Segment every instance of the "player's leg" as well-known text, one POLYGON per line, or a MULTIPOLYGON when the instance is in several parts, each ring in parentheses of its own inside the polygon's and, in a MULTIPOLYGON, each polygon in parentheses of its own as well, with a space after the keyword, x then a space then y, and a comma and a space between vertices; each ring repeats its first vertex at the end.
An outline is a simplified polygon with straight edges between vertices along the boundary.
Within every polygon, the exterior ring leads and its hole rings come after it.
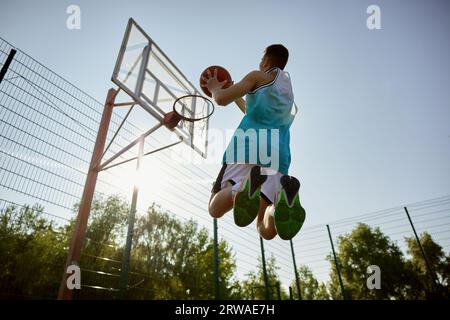
POLYGON ((261 188, 267 177, 261 174, 261 168, 256 165, 247 166, 249 171, 241 183, 235 194, 234 199, 233 211, 235 224, 241 227, 245 227, 255 220, 258 214, 260 206, 260 196, 261 188))
POLYGON ((260 236, 266 240, 270 240, 274 238, 277 234, 277 232, 274 224, 274 220, 273 216, 275 208, 273 204, 268 203, 262 196, 260 202, 260 209, 258 213, 257 222, 257 230, 260 236))
POLYGON ((299 196, 300 182, 294 177, 285 175, 280 178, 280 183, 282 187, 275 202, 274 221, 277 232, 280 237, 285 240, 290 240, 300 231, 305 219, 305 210, 301 205, 299 196))
POLYGON ((245 164, 224 164, 214 184, 209 203, 209 212, 212 217, 219 218, 232 209, 234 204, 234 196, 238 191, 242 182, 249 173, 253 165, 245 164))
POLYGON ((212 192, 209 202, 209 211, 210 215, 214 218, 219 218, 223 216, 227 212, 231 210, 233 206, 232 191, 232 184, 227 181, 225 187, 216 193, 212 192))

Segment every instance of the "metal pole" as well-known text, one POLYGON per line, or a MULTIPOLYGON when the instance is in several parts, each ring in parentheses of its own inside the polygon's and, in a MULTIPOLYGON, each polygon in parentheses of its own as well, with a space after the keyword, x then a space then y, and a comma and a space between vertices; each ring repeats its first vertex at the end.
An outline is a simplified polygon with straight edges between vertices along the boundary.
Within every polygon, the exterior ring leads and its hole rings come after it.
POLYGON ((331 245, 333 253, 335 264, 338 275, 340 285, 342 294, 343 300, 345 300, 345 293, 341 275, 337 258, 335 251, 333 242, 329 225, 326 225, 327 227, 331 245))
MULTIPOLYGON (((183 140, 179 140, 178 142, 172 143, 168 145, 158 148, 149 152, 147 152, 142 156, 146 156, 160 151, 171 147, 183 142, 183 140)), ((131 158, 114 164, 106 167, 101 167, 100 171, 104 171, 117 166, 124 164, 137 159, 138 158, 137 156, 132 158, 131 158)))
POLYGON ((100 163, 106 140, 109 126, 112 114, 114 101, 117 93, 116 89, 110 89, 108 92, 104 107, 92 156, 80 204, 76 222, 72 236, 62 280, 59 288, 58 299, 72 300, 72 291, 67 288, 67 267, 71 265, 79 265, 82 247, 85 239, 85 235, 89 216, 93 197, 97 180, 98 173, 97 166, 100 163))
POLYGON ((435 273, 431 266, 431 265, 421 244, 420 240, 414 226, 406 206, 404 208, 406 214, 411 226, 417 242, 420 249, 422 255, 424 259, 428 270, 432 279, 433 285, 434 288, 437 289, 437 285, 439 282, 435 273))
POLYGON ((296 285, 298 294, 299 300, 302 300, 300 284, 300 282, 297 267, 295 257, 293 245, 292 239, 291 238, 290 243, 292 256, 294 268, 296 281, 296 285))
POLYGON ((270 299, 269 287, 269 283, 266 266, 265 257, 264 246, 262 237, 260 237, 260 242, 262 258, 263 273, 264 277, 265 291, 265 299, 268 300, 270 299))
POLYGON ((214 231, 214 283, 215 295, 215 299, 218 300, 220 299, 220 284, 219 263, 219 258, 218 237, 218 228, 217 219, 215 218, 213 219, 214 231))
POLYGON ((9 54, 3 66, 0 71, 0 84, 4 78, 14 57, 17 52, 17 50, 13 49, 11 49, 9 54))
MULTIPOLYGON (((124 299, 126 296, 128 281, 130 262, 131 251, 132 245, 132 240, 134 232, 135 214, 136 212, 137 200, 139 189, 139 182, 135 181, 133 192, 131 205, 130 212, 128 220, 128 229, 126 243, 123 258, 121 271, 120 284, 120 298, 124 299)), ((139 148, 137 161, 136 172, 136 177, 140 176, 139 175, 139 170, 143 155, 145 137, 143 134, 139 139, 139 148)))

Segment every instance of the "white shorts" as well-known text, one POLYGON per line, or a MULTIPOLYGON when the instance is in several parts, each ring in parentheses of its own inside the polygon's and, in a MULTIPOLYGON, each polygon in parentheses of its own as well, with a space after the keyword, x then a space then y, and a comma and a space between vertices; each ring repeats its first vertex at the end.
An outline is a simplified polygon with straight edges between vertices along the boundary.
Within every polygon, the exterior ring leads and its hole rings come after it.
MULTIPOLYGON (((251 170, 256 165, 252 164, 224 164, 214 184, 212 192, 216 193, 227 186, 227 182, 232 183, 232 190, 236 191, 241 187, 241 182, 247 177, 251 170)), ((261 197, 270 204, 272 204, 276 202, 279 192, 281 188, 280 179, 283 175, 283 174, 272 169, 261 167, 261 174, 266 174, 267 178, 261 189, 261 197)))

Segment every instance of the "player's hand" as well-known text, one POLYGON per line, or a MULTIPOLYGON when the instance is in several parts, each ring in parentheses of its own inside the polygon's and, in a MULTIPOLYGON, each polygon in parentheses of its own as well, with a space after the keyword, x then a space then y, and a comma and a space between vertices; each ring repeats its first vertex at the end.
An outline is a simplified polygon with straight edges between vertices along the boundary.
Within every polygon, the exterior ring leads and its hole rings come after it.
POLYGON ((231 87, 233 84, 234 86, 234 81, 231 81, 231 82, 222 87, 222 89, 225 89, 231 87))
POLYGON ((217 68, 216 69, 215 67, 213 75, 208 68, 207 72, 207 77, 202 76, 201 78, 204 82, 203 86, 202 84, 201 86, 207 88, 214 96, 214 92, 223 88, 225 88, 227 81, 228 80, 225 80, 221 82, 217 79, 217 68))

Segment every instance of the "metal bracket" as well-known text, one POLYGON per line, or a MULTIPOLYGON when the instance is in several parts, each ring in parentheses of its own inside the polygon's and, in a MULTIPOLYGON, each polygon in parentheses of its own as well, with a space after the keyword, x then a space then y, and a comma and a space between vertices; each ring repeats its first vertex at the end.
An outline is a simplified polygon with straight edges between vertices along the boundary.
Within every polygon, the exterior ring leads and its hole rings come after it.
MULTIPOLYGON (((138 158, 137 156, 120 162, 109 166, 105 166, 103 165, 99 167, 98 171, 103 171, 111 168, 137 159, 138 158)), ((157 152, 171 147, 176 145, 182 142, 184 140, 180 139, 179 141, 173 143, 156 149, 143 154, 143 156, 146 156, 157 152)))

